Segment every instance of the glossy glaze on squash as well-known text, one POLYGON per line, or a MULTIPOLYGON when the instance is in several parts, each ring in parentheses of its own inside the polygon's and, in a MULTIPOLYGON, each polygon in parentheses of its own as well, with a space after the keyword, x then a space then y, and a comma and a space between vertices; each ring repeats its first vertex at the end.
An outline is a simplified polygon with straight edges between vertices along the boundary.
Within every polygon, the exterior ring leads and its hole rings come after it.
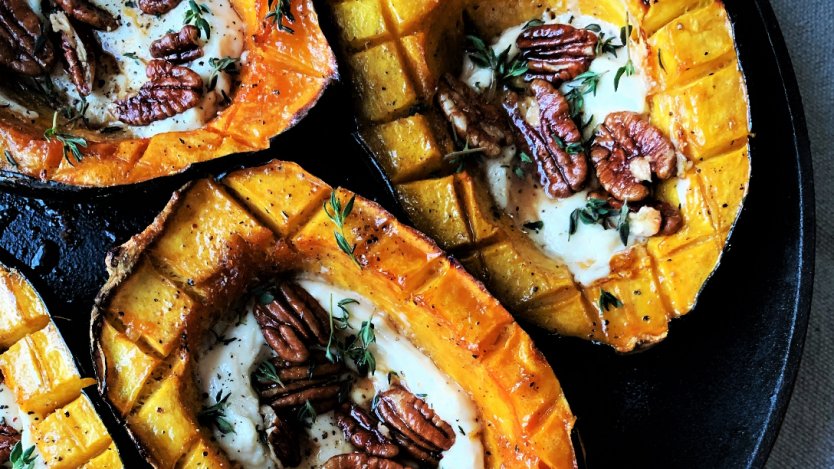
POLYGON ((494 0, 351 0, 330 2, 357 97, 356 104, 361 120, 361 133, 394 186, 414 225, 429 234, 443 247, 452 251, 519 319, 559 333, 602 342, 624 352, 662 340, 667 334, 669 320, 691 311, 702 288, 717 265, 747 192, 750 170, 748 151, 748 108, 745 85, 737 59, 730 21, 721 1, 675 0, 648 3, 637 0, 502 1, 494 0), (469 171, 460 172, 443 157, 455 149, 447 124, 435 109, 434 95, 438 78, 447 71, 458 72, 463 46, 462 16, 466 16, 479 37, 493 38, 507 28, 540 17, 547 7, 557 14, 567 11, 589 15, 616 25, 634 24, 637 39, 645 43, 648 51, 641 64, 650 79, 648 104, 651 122, 668 136, 693 165, 682 176, 686 190, 678 191, 675 180, 663 182, 657 190, 657 197, 675 207, 682 203, 684 229, 673 235, 656 237, 612 258, 610 275, 585 287, 576 282, 565 265, 543 253, 496 205, 484 181, 469 171), (603 289, 619 298, 624 306, 603 312, 598 302, 603 289))
MULTIPOLYGON (((92 325, 93 349, 102 391, 156 467, 189 466, 193 459, 208 467, 227 467, 230 461, 210 442, 211 430, 199 425, 195 416, 202 401, 195 396, 191 351, 213 318, 243 295, 259 275, 265 278, 280 272, 308 272, 373 301, 380 310, 398 312, 389 316, 394 325, 470 395, 481 416, 487 467, 574 467, 576 463, 570 437, 574 420, 554 373, 523 331, 481 285, 423 235, 403 225, 373 202, 358 197, 345 225, 346 236, 356 243, 355 255, 362 269, 335 244, 333 225, 321 207, 333 189, 292 163, 274 162, 262 167, 238 171, 218 182, 201 180, 179 192, 152 225, 120 248, 107 262, 111 277, 97 299, 92 325)), ((344 202, 353 194, 338 188, 337 197, 344 202)))
POLYGON ((67 347, 50 317, 42 300, 29 282, 17 271, 0 265, 0 380, 12 395, 21 413, 26 413, 28 438, 37 448, 37 459, 51 469, 78 468, 114 469, 123 467, 116 447, 88 397, 81 389, 96 383, 91 378, 82 378, 67 347))
POLYGON ((237 77, 240 82, 233 91, 230 105, 221 111, 202 128, 196 130, 164 133, 147 138, 118 139, 95 132, 78 132, 78 136, 86 138, 89 146, 82 148, 83 158, 77 162, 63 157, 63 146, 57 139, 44 140, 44 130, 50 127, 52 115, 42 115, 34 122, 24 122, 14 114, 0 110, 0 152, 7 156, 0 159, 0 170, 45 181, 52 181, 69 185, 98 187, 130 184, 181 172, 193 164, 235 153, 250 152, 268 148, 270 139, 298 122, 318 100, 329 83, 337 77, 335 58, 320 29, 312 0, 291 0, 291 11, 295 20, 292 25, 293 32, 283 31, 271 20, 265 20, 269 9, 269 0, 232 0, 231 4, 245 25, 244 51, 246 58, 237 77))

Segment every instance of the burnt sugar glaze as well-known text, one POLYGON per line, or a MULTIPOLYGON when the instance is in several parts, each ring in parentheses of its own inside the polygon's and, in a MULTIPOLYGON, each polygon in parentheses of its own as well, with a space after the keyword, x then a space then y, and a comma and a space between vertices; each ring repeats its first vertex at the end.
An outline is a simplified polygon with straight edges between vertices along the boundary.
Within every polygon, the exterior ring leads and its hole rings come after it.
MULTIPOLYGON (((519 156, 515 146, 504 147, 503 156, 496 158, 480 158, 480 167, 490 192, 497 206, 510 216, 518 227, 525 232, 544 253, 565 263, 578 283, 588 285, 610 274, 610 260, 617 254, 645 241, 648 210, 629 214, 630 233, 624 245, 616 229, 605 229, 601 224, 581 224, 572 235, 569 230, 571 213, 586 206, 588 193, 596 187, 596 181, 591 181, 587 188, 563 199, 550 198, 540 185, 535 170, 518 171, 519 156)), ((608 114, 619 111, 647 112, 648 80, 640 66, 641 45, 626 41, 636 70, 632 75, 624 74, 620 77, 616 91, 614 84, 617 72, 630 58, 624 47, 615 53, 597 54, 591 63, 589 72, 598 75, 597 91, 583 95, 583 138, 588 139, 608 114)), ((593 28, 601 38, 614 38, 613 43, 619 46, 621 25, 614 25, 591 16, 569 13, 557 14, 547 10, 541 19, 543 24, 569 24, 578 28, 593 28)), ((491 69, 480 67, 465 54, 460 79, 477 92, 484 93, 492 87, 493 74, 491 69)), ((509 48, 508 61, 520 54, 516 42, 528 22, 508 28, 487 44, 498 55, 509 48)), ((565 95, 580 84, 576 79, 562 84, 559 90, 565 95)), ((679 156, 679 165, 686 161, 679 156)))
MULTIPOLYGON (((412 393, 425 401, 437 414, 455 430, 455 441, 450 449, 442 453, 440 467, 462 469, 477 469, 485 467, 481 438, 481 428, 476 407, 467 393, 444 373, 387 320, 387 313, 378 308, 369 300, 353 292, 336 287, 317 277, 302 277, 294 280, 333 315, 339 315, 337 302, 350 298, 347 330, 333 329, 336 339, 359 331, 364 321, 372 321, 376 341, 369 348, 376 361, 375 373, 355 379, 350 391, 348 400, 367 409, 371 407, 374 396, 390 388, 392 375, 412 393)), ((253 314, 253 300, 240 315, 217 324, 198 354, 197 377, 200 390, 206 398, 204 406, 214 405, 216 395, 230 395, 224 410, 225 418, 235 430, 225 433, 214 427, 214 437, 229 458, 242 467, 258 469, 283 467, 261 434, 265 427, 257 393, 250 378, 261 363, 275 355, 267 344, 253 314)), ((301 468, 318 468, 333 456, 358 451, 345 438, 332 412, 317 414, 304 431, 301 468)))

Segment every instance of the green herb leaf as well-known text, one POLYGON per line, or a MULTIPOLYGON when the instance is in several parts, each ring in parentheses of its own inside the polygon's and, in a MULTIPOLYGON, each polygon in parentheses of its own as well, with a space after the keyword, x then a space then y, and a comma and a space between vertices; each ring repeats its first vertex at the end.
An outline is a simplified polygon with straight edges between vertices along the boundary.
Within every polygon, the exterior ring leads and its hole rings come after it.
POLYGON ((239 61, 239 59, 227 56, 223 58, 210 58, 209 63, 212 69, 207 87, 208 92, 214 90, 216 86, 219 74, 222 72, 229 74, 236 74, 240 72, 236 67, 236 65, 239 61))
POLYGON ((298 419, 308 425, 310 425, 316 421, 317 417, 317 413, 315 409, 309 400, 306 400, 304 405, 299 408, 298 415, 298 419))
POLYGON ((34 445, 24 450, 21 441, 18 441, 11 450, 9 462, 11 463, 12 469, 32 469, 37 458, 37 455, 33 455, 36 447, 34 445))
POLYGON ((282 387, 285 387, 284 383, 280 380, 277 369, 271 361, 266 360, 259 365, 255 373, 255 378, 262 383, 275 383, 282 387))
POLYGON ((129 58, 133 60, 138 63, 142 62, 141 61, 141 60, 137 55, 135 52, 128 52, 121 55, 124 57, 129 58))
POLYGON ((57 123, 58 112, 56 111, 53 115, 52 127, 45 129, 44 136, 47 141, 57 140, 63 145, 63 157, 72 167, 73 163, 69 158, 71 154, 75 159, 77 163, 83 159, 83 155, 79 147, 86 148, 88 145, 86 139, 63 132, 59 130, 57 123))
POLYGON ((522 163, 533 163, 533 159, 525 152, 521 151, 519 154, 520 159, 522 163))
POLYGON ((591 23, 584 27, 584 29, 596 33, 601 33, 601 26, 595 23, 591 23))
POLYGON ((536 18, 534 18, 527 22, 523 27, 525 30, 530 28, 542 26, 545 24, 543 20, 536 18))
POLYGON ((391 384, 395 379, 399 379, 399 375, 397 372, 393 371, 389 371, 387 378, 388 383, 391 384))
POLYGON ((355 199, 355 194, 351 196, 348 202, 343 208, 341 202, 336 195, 338 189, 332 191, 329 201, 325 201, 323 205, 323 209, 328 217, 336 226, 338 230, 334 230, 334 237, 339 248, 352 259, 357 266, 362 267, 355 255, 356 244, 351 245, 346 239, 344 231, 344 224, 346 219, 352 211, 355 199))
POLYGON ((620 34, 621 41, 627 52, 627 60, 626 64, 618 69, 615 75, 614 83, 615 93, 618 89, 622 75, 631 76, 635 73, 635 68, 630 56, 630 50, 628 47, 628 41, 632 32, 633 28, 628 22, 625 26, 621 27, 620 34))
POLYGON ((525 229, 538 231, 542 229, 544 225, 544 222, 540 220, 536 221, 533 221, 527 222, 522 225, 525 229))
POLYGON ((605 312, 612 308, 619 308, 623 306, 623 303, 615 296, 609 292, 601 288, 600 296, 598 301, 598 305, 601 312, 605 312))
POLYGON ((605 200, 596 198, 588 199, 584 208, 575 209, 570 215, 569 224, 569 237, 576 233, 580 221, 584 224, 600 224, 603 228, 608 229, 610 224, 610 218, 622 212, 614 208, 605 200))
POLYGON ((628 205, 626 201, 621 208, 619 215, 617 228, 621 240, 624 246, 628 244, 628 239, 630 232, 630 228, 628 216, 629 212, 628 205))
POLYGON ((278 25, 279 30, 286 32, 290 34, 294 34, 294 30, 285 24, 284 19, 289 23, 295 23, 295 18, 292 12, 291 7, 290 0, 269 0, 269 7, 270 11, 265 18, 265 20, 272 19, 273 24, 278 25))
POLYGON ((211 14, 209 8, 204 4, 197 4, 195 0, 188 0, 188 6, 184 18, 184 25, 193 24, 200 30, 207 40, 209 40, 211 35, 211 29, 210 25, 203 15, 206 14, 211 14))
POLYGON ((459 173, 463 171, 467 159, 472 155, 483 153, 483 148, 469 148, 468 141, 463 149, 451 152, 445 155, 443 159, 453 165, 457 165, 455 172, 459 173))
POLYGON ((233 425, 225 417, 225 409, 228 404, 228 399, 231 393, 222 396, 222 391, 218 391, 215 397, 215 404, 211 406, 203 408, 198 414, 198 420, 204 425, 209 426, 214 425, 222 434, 235 433, 233 425))

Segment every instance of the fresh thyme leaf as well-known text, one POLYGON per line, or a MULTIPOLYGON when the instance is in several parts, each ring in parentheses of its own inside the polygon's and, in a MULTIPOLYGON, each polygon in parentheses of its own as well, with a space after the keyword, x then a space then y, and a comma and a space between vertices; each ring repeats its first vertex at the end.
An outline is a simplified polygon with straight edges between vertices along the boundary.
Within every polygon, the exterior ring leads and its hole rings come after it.
POLYGON ((628 244, 628 239, 630 232, 630 226, 628 217, 629 211, 627 202, 622 205, 619 215, 617 228, 621 240, 624 246, 628 244))
POLYGON ((294 30, 288 26, 284 24, 284 19, 286 19, 288 23, 295 23, 295 18, 291 10, 290 0, 269 0, 269 7, 270 11, 265 18, 265 20, 272 19, 273 24, 278 25, 279 30, 286 32, 290 34, 294 34, 294 30))
POLYGON ((9 461, 11 464, 12 469, 31 469, 34 467, 34 463, 37 458, 37 455, 33 455, 35 449, 34 445, 24 450, 21 441, 18 441, 14 446, 10 454, 9 461))
POLYGON ((258 294, 258 303, 265 306, 271 303, 275 300, 274 294, 270 290, 265 290, 258 294))
POLYGON ((427 394, 425 393, 416 393, 415 396, 421 399, 425 399, 427 396, 427 394))
POLYGON ((210 329, 211 333, 214 335, 216 343, 221 344, 221 343, 225 346, 230 344, 233 342, 238 340, 238 338, 234 337, 228 338, 223 335, 219 334, 212 329, 210 329))
POLYGON ((207 426, 214 425, 222 434, 235 433, 233 425, 225 417, 225 409, 228 404, 228 399, 232 393, 222 396, 222 391, 218 391, 215 397, 215 404, 211 406, 203 408, 198 414, 198 420, 203 424, 207 426))
POLYGON ((542 229, 544 225, 544 222, 540 220, 536 221, 533 221, 527 222, 522 225, 525 229, 538 231, 542 229))
POLYGON ((371 344, 376 342, 374 326, 371 320, 363 321, 356 336, 354 336, 349 344, 345 347, 344 354, 353 361, 357 368, 361 370, 367 370, 372 376, 376 371, 376 361, 374 356, 370 349, 371 344))
POLYGON ((306 400, 304 405, 299 408, 298 415, 298 419, 308 424, 311 424, 315 422, 317 418, 317 413, 312 405, 309 400, 306 400))
POLYGON ((379 395, 380 394, 375 394, 372 399, 371 406, 372 413, 373 412, 375 412, 377 407, 378 407, 380 398, 379 395))
POLYGON ((121 55, 124 57, 126 57, 131 59, 137 62, 137 63, 141 62, 141 60, 137 55, 135 52, 128 52, 121 55))
POLYGON ((601 33, 601 26, 598 24, 594 23, 590 23, 583 29, 596 33, 601 33))
POLYGON ((523 151, 519 153, 519 157, 522 163, 533 163, 532 159, 527 153, 523 151))
POLYGON ((210 25, 203 15, 211 13, 206 4, 197 4, 195 0, 188 0, 188 7, 185 14, 184 20, 184 24, 194 24, 205 36, 206 40, 209 40, 211 35, 211 29, 210 25))
POLYGON ((616 296, 605 290, 601 288, 598 304, 601 312, 605 312, 612 308, 619 308, 623 306, 623 304, 616 296))
POLYGON ((211 91, 215 89, 219 75, 222 71, 229 74, 236 74, 239 72, 236 65, 240 59, 229 57, 228 56, 223 58, 210 58, 209 63, 212 69, 207 87, 208 91, 211 91))
POLYGON ((528 71, 528 64, 526 59, 518 54, 510 60, 509 56, 512 46, 509 46, 496 56, 495 51, 480 38, 473 35, 467 35, 466 38, 468 44, 466 50, 467 54, 473 62, 478 67, 490 69, 492 72, 492 82, 490 86, 490 93, 494 91, 498 84, 520 76, 528 71))
POLYGON ((4 155, 7 162, 13 167, 18 167, 18 164, 12 153, 8 150, 6 150, 8 149, 4 150, 4 155))
POLYGON ((63 155, 66 161, 72 166, 73 164, 69 157, 70 154, 75 158, 76 162, 81 162, 83 155, 79 147, 86 148, 88 144, 86 139, 63 132, 59 130, 57 123, 58 112, 53 113, 53 121, 52 126, 44 131, 44 136, 47 141, 57 140, 63 145, 63 155))
POLYGON ((399 378, 399 374, 395 371, 389 371, 387 378, 388 383, 391 384, 394 379, 398 379, 399 378))
POLYGON ((536 18, 534 18, 527 22, 523 27, 525 30, 530 28, 535 27, 541 26, 545 24, 543 20, 536 18))
POLYGON ((627 58, 626 64, 618 69, 615 75, 614 83, 615 93, 618 89, 622 75, 631 76, 635 73, 635 68, 630 55, 630 50, 628 47, 628 41, 633 29, 632 25, 627 22, 626 26, 621 27, 620 34, 622 45, 626 48, 627 58))
POLYGON ((519 166, 515 166, 513 169, 513 172, 518 178, 523 179, 525 178, 525 173, 523 168, 519 166))
POLYGON ((457 165, 456 172, 461 172, 464 168, 466 159, 471 155, 475 155, 483 152, 483 148, 469 148, 468 142, 463 149, 451 152, 446 154, 443 159, 453 165, 457 165))
POLYGON ((625 46, 622 44, 614 44, 615 36, 606 37, 605 33, 600 32, 598 40, 595 49, 595 56, 601 56, 607 53, 609 53, 616 57, 618 56, 618 50, 625 46))
POLYGON ((272 362, 266 360, 261 363, 258 367, 255 374, 255 378, 259 381, 265 383, 271 382, 277 384, 282 387, 285 387, 285 385, 280 379, 276 368, 272 362))
POLYGON ((580 221, 584 224, 598 224, 607 230, 609 227, 609 219, 614 216, 622 212, 614 208, 605 200, 594 198, 588 199, 584 208, 575 209, 571 214, 569 220, 569 237, 576 233, 580 221))
POLYGON ((356 196, 353 194, 343 209, 341 202, 336 195, 337 190, 333 190, 329 200, 324 202, 323 209, 328 217, 336 226, 338 230, 334 230, 334 236, 338 247, 346 254, 350 257, 357 266, 362 267, 355 255, 356 244, 351 245, 347 240, 345 236, 344 229, 345 220, 350 214, 353 208, 356 196))
POLYGON ((463 428, 459 425, 458 424, 458 429, 463 436, 466 436, 466 433, 463 428))
POLYGON ((554 134, 552 136, 554 140, 558 147, 564 150, 569 154, 576 154, 580 153, 584 151, 584 145, 580 142, 575 142, 567 144, 558 136, 554 134))

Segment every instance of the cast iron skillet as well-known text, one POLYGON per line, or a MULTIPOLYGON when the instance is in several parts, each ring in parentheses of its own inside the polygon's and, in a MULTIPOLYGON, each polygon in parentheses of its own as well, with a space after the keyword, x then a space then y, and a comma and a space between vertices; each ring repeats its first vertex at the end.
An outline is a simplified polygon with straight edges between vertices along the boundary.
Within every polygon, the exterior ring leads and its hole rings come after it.
MULTIPOLYGON (((754 136, 752 143, 753 170, 750 193, 719 270, 707 285, 695 310, 683 319, 673 321, 668 339, 646 352, 619 356, 606 347, 530 331, 555 369, 578 420, 576 434, 587 467, 759 467, 764 464, 782 421, 798 367, 809 313, 813 270, 814 206, 809 146, 801 103, 792 67, 773 12, 766 0, 728 1, 726 6, 734 22, 742 66, 748 79, 754 136)), ((352 136, 354 125, 347 89, 337 85, 299 126, 276 139, 271 152, 234 156, 200 165, 185 174, 116 190, 77 190, 56 188, 5 177, 1 183, 8 192, 0 192, 0 260, 20 268, 38 287, 75 355, 84 374, 93 376, 88 345, 88 322, 93 298, 105 280, 104 253, 146 227, 177 187, 190 178, 208 175, 218 176, 244 164, 257 165, 276 157, 296 161, 331 184, 345 186, 376 200, 402 218, 402 212, 376 166, 352 136)), ((94 396, 129 468, 145 465, 99 398, 94 396)))

